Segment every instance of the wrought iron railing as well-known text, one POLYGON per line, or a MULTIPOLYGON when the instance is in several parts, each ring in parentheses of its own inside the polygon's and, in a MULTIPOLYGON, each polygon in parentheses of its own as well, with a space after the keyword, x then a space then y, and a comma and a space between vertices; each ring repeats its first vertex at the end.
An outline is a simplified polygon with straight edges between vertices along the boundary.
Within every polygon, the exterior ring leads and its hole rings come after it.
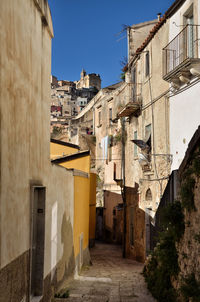
POLYGON ((185 60, 190 59, 194 59, 199 58, 199 25, 191 25, 187 24, 183 29, 164 49, 163 47, 163 76, 165 76, 169 73, 171 72, 184 62, 185 60))
POLYGON ((141 83, 131 83, 130 99, 130 102, 133 103, 141 103, 142 97, 141 90, 140 85, 141 87, 141 83))

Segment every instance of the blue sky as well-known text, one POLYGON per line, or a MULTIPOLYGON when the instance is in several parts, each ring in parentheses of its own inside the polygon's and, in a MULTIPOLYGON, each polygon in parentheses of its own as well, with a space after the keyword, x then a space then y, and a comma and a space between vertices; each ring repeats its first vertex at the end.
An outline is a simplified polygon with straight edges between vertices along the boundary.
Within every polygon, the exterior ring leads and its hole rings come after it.
POLYGON ((127 53, 127 46, 126 33, 118 34, 121 32, 123 24, 130 25, 150 20, 156 19, 159 12, 164 13, 174 1, 171 0, 97 0, 48 0, 52 15, 54 31, 54 38, 52 41, 52 74, 56 76, 60 79, 74 81, 79 80, 82 67, 89 73, 96 73, 100 74, 102 81, 102 88, 120 81, 120 72, 121 67, 120 62, 127 53))

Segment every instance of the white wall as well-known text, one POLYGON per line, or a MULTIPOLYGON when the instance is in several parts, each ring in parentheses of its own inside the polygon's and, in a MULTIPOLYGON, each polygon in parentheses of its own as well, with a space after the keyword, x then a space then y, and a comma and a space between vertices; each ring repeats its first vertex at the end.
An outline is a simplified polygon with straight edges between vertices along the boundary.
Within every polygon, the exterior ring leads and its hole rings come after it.
MULTIPOLYGON (((184 91, 170 98, 170 152, 173 156, 173 160, 171 170, 178 169, 184 157, 186 150, 191 139, 194 133, 198 127, 200 123, 200 83, 188 88, 184 91)), ((199 24, 200 16, 199 8, 200 6, 200 0, 187 0, 176 13, 170 19, 169 43, 182 29, 184 27, 178 25, 183 25, 183 16, 188 9, 193 3, 194 24, 199 24)))
POLYGON ((200 82, 192 87, 185 91, 175 96, 170 98, 170 152, 173 156, 173 160, 171 168, 171 171, 178 169, 184 157, 186 150, 191 139, 194 133, 200 124, 200 82))

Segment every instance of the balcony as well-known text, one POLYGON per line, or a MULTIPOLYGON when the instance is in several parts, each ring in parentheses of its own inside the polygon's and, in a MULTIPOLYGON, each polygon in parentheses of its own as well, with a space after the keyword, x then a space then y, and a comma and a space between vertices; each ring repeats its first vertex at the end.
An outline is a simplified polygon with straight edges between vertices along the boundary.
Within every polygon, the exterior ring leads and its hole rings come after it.
POLYGON ((177 88, 184 84, 188 84, 194 76, 200 76, 200 59, 199 36, 199 25, 191 25, 187 24, 183 29, 163 50, 163 79, 173 84, 174 87, 177 88))
POLYGON ((141 93, 140 95, 136 95, 134 89, 132 92, 132 96, 131 101, 126 104, 118 113, 118 117, 128 117, 133 115, 133 116, 137 117, 139 116, 141 112, 141 108, 142 100, 141 93))

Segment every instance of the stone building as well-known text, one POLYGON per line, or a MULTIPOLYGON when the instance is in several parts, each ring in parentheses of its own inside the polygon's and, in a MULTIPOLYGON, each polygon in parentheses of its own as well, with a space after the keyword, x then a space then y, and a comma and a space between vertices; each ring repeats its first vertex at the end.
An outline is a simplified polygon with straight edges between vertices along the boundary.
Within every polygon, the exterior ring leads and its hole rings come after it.
POLYGON ((124 122, 127 138, 125 149, 126 166, 125 171, 126 185, 133 188, 137 185, 138 189, 137 194, 138 194, 139 206, 145 213, 145 229, 143 245, 146 252, 150 249, 151 236, 150 225, 161 199, 172 170, 177 169, 181 161, 188 142, 198 124, 199 108, 196 95, 200 92, 198 83, 199 79, 198 27, 199 17, 198 12, 199 10, 197 1, 184 1, 176 0, 162 17, 159 15, 158 22, 154 26, 141 45, 134 51, 134 55, 129 56, 129 61, 125 69, 126 73, 126 82, 130 84, 129 96, 133 99, 123 107, 118 117, 124 118, 124 122), (186 27, 180 28, 176 24, 182 24, 186 27), (187 102, 190 100, 191 107, 187 102), (194 117, 190 123, 191 116, 194 117))
POLYGON ((98 74, 93 73, 91 74, 86 74, 86 71, 83 69, 81 72, 81 76, 79 81, 76 82, 76 87, 77 89, 86 88, 94 87, 99 91, 101 88, 101 82, 100 75, 98 74))
POLYGON ((199 124, 200 109, 199 102, 200 85, 199 81, 200 75, 200 44, 199 40, 200 32, 200 5, 197 0, 191 1, 175 1, 179 7, 177 11, 172 15, 168 21, 169 27, 169 35, 167 43, 164 47, 163 52, 163 79, 170 84, 173 90, 170 96, 170 110, 169 114, 170 118, 170 126, 169 130, 170 142, 170 152, 172 155, 173 159, 171 167, 171 171, 178 169, 186 151, 188 144, 199 124), (171 54, 169 54, 171 48, 172 50, 171 54), (178 28, 177 25, 182 24, 178 28))
POLYGON ((128 61, 129 63, 132 59, 137 49, 144 41, 152 28, 157 22, 158 20, 156 19, 154 20, 152 20, 136 24, 127 27, 128 48, 128 61))
MULTIPOLYGON (((130 109, 138 117, 140 113, 140 105, 137 103, 132 105, 133 101, 132 91, 134 86, 129 75, 126 75, 126 82, 119 83, 102 89, 76 118, 72 119, 69 128, 71 132, 71 138, 73 142, 80 144, 80 140, 82 136, 87 136, 88 129, 96 139, 94 166, 98 176, 97 193, 97 206, 104 206, 104 221, 105 237, 111 241, 116 241, 117 236, 119 241, 122 242, 122 234, 126 232, 124 243, 125 254, 141 261, 145 260, 145 216, 145 212, 139 209, 140 201, 138 192, 139 184, 139 180, 135 171, 132 167, 133 163, 132 156, 133 143, 128 141, 135 136, 130 136, 132 119, 125 115, 130 109), (123 206, 124 201, 127 200, 126 207, 126 212, 124 215, 123 206), (126 170, 124 165, 126 160, 126 170), (134 218, 130 215, 134 215, 134 218)), ((135 47, 139 48, 142 38, 157 21, 156 20, 140 24, 127 29, 130 42, 134 36, 135 41, 134 46, 130 43, 129 52, 133 52, 135 47), (135 35, 136 28, 139 28, 142 33, 137 40, 135 35)), ((141 101, 141 95, 139 95, 137 100, 141 101)), ((130 55, 130 63, 134 57, 130 55)), ((141 168, 138 164, 136 171, 141 168)), ((151 191, 149 190, 149 196, 151 196, 151 191)), ((169 86, 164 81, 164 85, 169 86)), ((144 93, 148 94, 148 90, 144 93)))
POLYGON ((51 76, 51 121, 52 129, 55 127, 60 129, 62 133, 66 135, 67 131, 66 130, 66 125, 69 125, 71 119, 80 113, 84 108, 98 92, 101 87, 101 80, 99 75, 93 74, 88 74, 87 76, 85 71, 81 71, 81 77, 80 81, 74 81, 76 82, 61 80, 57 80, 56 76, 51 76), (65 120, 64 126, 60 121, 59 117, 65 120), (58 107, 61 107, 62 110, 58 110, 58 107))
MULTIPOLYGON (((120 121, 116 119, 118 110, 121 105, 121 99, 117 97, 121 91, 121 95, 125 90, 126 83, 121 82, 116 84, 109 86, 105 88, 105 93, 102 97, 98 99, 94 106, 94 125, 96 140, 96 153, 95 160, 96 158, 95 168, 98 174, 99 178, 99 186, 97 194, 97 202, 100 206, 104 207, 104 201, 109 202, 107 200, 108 194, 103 194, 108 191, 110 201, 112 198, 112 192, 115 194, 119 194, 120 198, 115 198, 115 205, 116 207, 121 199, 121 188, 114 179, 114 171, 116 171, 116 179, 121 179, 121 128, 120 121)), ((113 207, 108 213, 108 215, 112 215, 113 207)))

